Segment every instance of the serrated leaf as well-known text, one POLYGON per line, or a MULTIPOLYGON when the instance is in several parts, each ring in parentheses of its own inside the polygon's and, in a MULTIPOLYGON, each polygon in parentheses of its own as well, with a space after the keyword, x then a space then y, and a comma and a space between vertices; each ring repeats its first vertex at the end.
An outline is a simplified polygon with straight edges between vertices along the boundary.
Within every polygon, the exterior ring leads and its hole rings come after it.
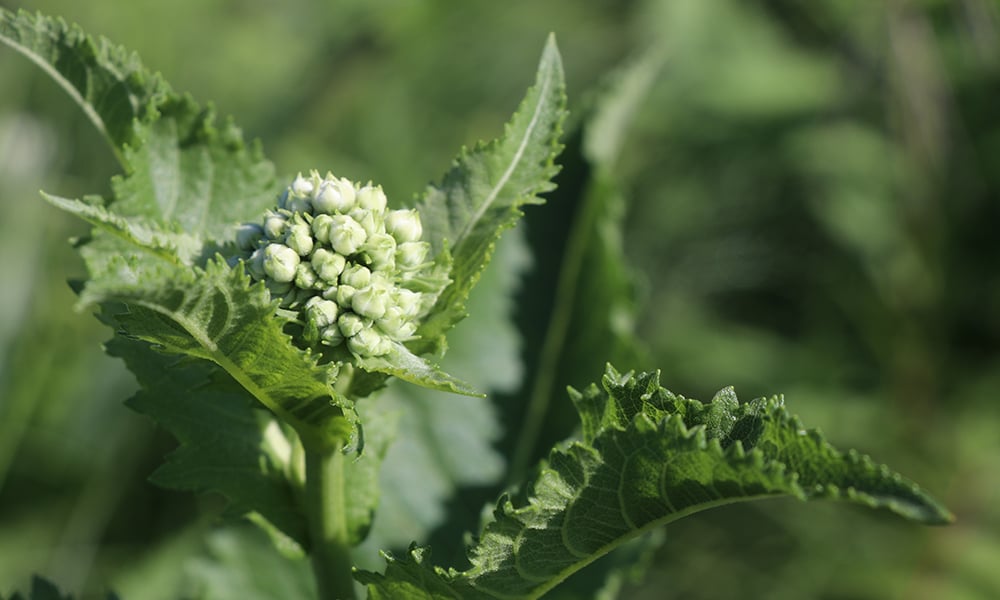
POLYGON ((69 94, 108 141, 122 164, 128 165, 121 151, 134 140, 136 122, 155 115, 157 105, 171 93, 170 88, 159 75, 152 74, 143 67, 137 56, 103 38, 93 39, 76 26, 67 25, 65 21, 23 11, 13 13, 0 7, 0 41, 23 54, 44 70, 69 94))
MULTIPOLYGON (((144 340, 167 352, 209 360, 221 367, 265 407, 295 429, 307 446, 319 448, 341 443, 349 436, 354 417, 352 404, 332 389, 329 368, 317 364, 317 357, 295 347, 274 316, 276 305, 262 284, 252 286, 242 269, 232 269, 220 261, 211 261, 205 270, 194 268, 163 268, 147 275, 146 281, 131 282, 125 277, 94 281, 88 288, 88 298, 96 302, 122 302, 128 309, 113 318, 128 336, 144 340), (149 280, 149 275, 160 275, 156 280, 149 280)), ((127 262, 122 261, 122 270, 129 268, 127 262)))
POLYGON ((449 252, 452 260, 451 283, 440 295, 430 315, 418 332, 422 342, 413 346, 418 354, 430 353, 443 347, 443 334, 465 316, 465 303, 480 274, 491 259, 496 241, 504 230, 512 226, 521 215, 521 206, 542 202, 538 195, 554 188, 550 181, 559 169, 553 162, 561 147, 558 140, 565 115, 565 87, 561 61, 553 37, 550 37, 543 52, 535 84, 528 91, 505 130, 503 137, 461 154, 439 184, 429 187, 419 205, 425 238, 431 242, 435 255, 449 252))
POLYGON ((0 39, 39 65, 70 94, 110 144, 127 175, 113 179, 114 211, 125 217, 141 217, 165 226, 171 225, 204 242, 223 242, 237 223, 255 218, 273 203, 278 191, 273 166, 264 159, 257 144, 247 148, 239 129, 229 119, 217 127, 214 109, 201 107, 188 97, 176 94, 163 79, 144 68, 137 56, 103 38, 88 37, 79 27, 67 25, 63 20, 0 9, 0 39))
POLYGON ((154 482, 165 487, 202 492, 219 491, 231 502, 226 513, 237 516, 256 512, 303 548, 308 548, 307 526, 297 498, 301 484, 301 465, 294 464, 292 444, 272 415, 256 406, 253 398, 215 365, 206 361, 187 359, 154 351, 146 344, 116 335, 107 345, 108 354, 123 359, 143 388, 127 402, 131 408, 150 417, 173 434, 181 445, 151 477, 154 482))
POLYGON ((596 386, 571 394, 584 422, 583 440, 554 450, 527 492, 525 502, 504 495, 470 553, 472 568, 463 572, 434 570, 421 563, 417 554, 395 565, 392 576, 361 575, 373 598, 385 597, 399 586, 398 576, 406 583, 401 597, 537 598, 576 571, 630 539, 646 531, 707 508, 756 498, 789 495, 804 499, 835 499, 888 510, 907 518, 934 525, 950 522, 952 515, 915 484, 857 452, 839 453, 814 430, 808 432, 785 408, 781 398, 759 399, 740 405, 731 389, 724 390, 707 404, 677 396, 660 387, 657 373, 621 375, 609 367, 601 390, 596 386))
POLYGON ((659 54, 650 52, 614 73, 593 100, 577 129, 569 136, 563 156, 564 169, 556 180, 559 187, 526 225, 539 264, 530 275, 522 297, 536 309, 518 314, 530 374, 523 390, 509 399, 511 431, 516 432, 510 475, 514 480, 522 478, 530 465, 541 458, 554 441, 564 439, 575 425, 575 417, 567 405, 549 405, 565 385, 585 386, 607 361, 639 365, 641 352, 635 332, 636 292, 632 267, 624 251, 624 219, 627 202, 615 169, 622 142, 659 69, 659 54))

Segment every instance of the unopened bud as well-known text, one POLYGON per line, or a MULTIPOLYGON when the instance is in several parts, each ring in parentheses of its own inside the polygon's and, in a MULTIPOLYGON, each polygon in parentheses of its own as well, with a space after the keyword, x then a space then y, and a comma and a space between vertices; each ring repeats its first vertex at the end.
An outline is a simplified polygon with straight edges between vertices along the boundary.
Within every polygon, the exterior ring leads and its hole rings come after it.
POLYGON ((305 308, 306 316, 308 320, 321 330, 336 323, 339 312, 339 307, 337 303, 332 301, 313 297, 306 303, 305 308))
POLYGON ((381 187, 377 186, 366 185, 357 192, 357 202, 359 207, 376 212, 381 212, 385 210, 387 203, 387 199, 381 187))
POLYGON ((385 225, 386 231, 392 235, 399 243, 419 241, 422 235, 422 226, 419 214, 414 208, 410 210, 397 210, 389 211, 385 218, 385 225))
POLYGON ((421 241, 412 241, 399 244, 396 248, 396 264, 403 269, 416 269, 424 264, 430 249, 429 243, 421 241))
POLYGON ((349 338, 357 334, 366 327, 362 318, 354 313, 347 312, 340 315, 337 322, 340 331, 345 338, 349 338))
POLYGON ((311 263, 307 262, 300 262, 296 268, 295 285, 304 290, 313 289, 318 281, 319 278, 311 263))
POLYGON ((310 226, 302 220, 291 225, 286 232, 285 244, 301 256, 307 256, 313 249, 314 243, 310 226))
POLYGON ((383 270, 388 270, 395 267, 396 241, 392 236, 386 233, 381 233, 369 236, 363 249, 370 259, 373 268, 383 270))
POLYGON ((388 291, 380 288, 366 287, 354 293, 351 301, 351 305, 354 312, 364 317, 372 319, 377 319, 383 316, 390 301, 390 295, 388 291))
POLYGON ((270 240, 275 241, 282 237, 287 224, 287 218, 280 213, 268 212, 264 220, 263 229, 264 233, 270 240))
POLYGON ((323 248, 319 248, 314 251, 311 258, 311 263, 314 270, 321 279, 330 284, 335 284, 346 265, 346 259, 342 255, 323 248))
POLYGON ((348 216, 344 215, 337 215, 332 217, 333 221, 330 231, 330 244, 336 251, 345 257, 356 253, 361 247, 367 239, 367 233, 355 220, 348 216))
POLYGON ((362 265, 351 265, 346 268, 340 276, 339 282, 358 289, 368 286, 370 283, 372 273, 368 268, 362 265))
POLYGON ((348 347, 351 352, 359 356, 380 356, 389 353, 392 347, 390 340, 389 340, 370 327, 361 330, 347 341, 348 347))
POLYGON ((279 282, 291 282, 295 277, 297 267, 300 262, 299 254, 287 246, 281 244, 271 243, 264 250, 263 270, 273 280, 279 282))
POLYGON ((313 207, 316 213, 333 214, 337 212, 345 213, 351 210, 355 204, 355 189, 352 183, 346 179, 332 179, 328 178, 321 183, 313 201, 313 207))

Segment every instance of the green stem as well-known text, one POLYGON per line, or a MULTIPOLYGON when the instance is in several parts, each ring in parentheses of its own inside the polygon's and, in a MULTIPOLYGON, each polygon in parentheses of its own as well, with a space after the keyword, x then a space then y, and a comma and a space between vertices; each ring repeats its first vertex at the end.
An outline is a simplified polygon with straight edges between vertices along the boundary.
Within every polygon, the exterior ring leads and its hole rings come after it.
POLYGON ((332 450, 316 450, 306 449, 306 499, 311 541, 311 558, 320 600, 355 600, 346 512, 345 470, 347 461, 338 443, 332 450))

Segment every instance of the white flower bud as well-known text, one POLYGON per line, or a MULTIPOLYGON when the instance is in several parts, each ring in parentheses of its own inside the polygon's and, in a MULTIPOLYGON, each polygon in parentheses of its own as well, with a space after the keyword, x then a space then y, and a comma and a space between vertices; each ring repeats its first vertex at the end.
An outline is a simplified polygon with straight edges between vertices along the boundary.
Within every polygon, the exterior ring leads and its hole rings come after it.
POLYGON ((307 262, 301 262, 296 268, 295 285, 299 288, 306 290, 313 289, 316 285, 319 279, 311 263, 307 262))
POLYGON ((339 282, 358 289, 368 286, 370 283, 372 273, 366 266, 354 264, 347 267, 340 276, 339 282))
POLYGON ((256 248, 258 241, 264 236, 264 231, 261 225, 254 223, 248 223, 240 225, 237 229, 235 236, 237 247, 243 250, 251 250, 256 248))
POLYGON ((367 287, 357 291, 353 296, 351 301, 351 305, 354 312, 364 317, 372 319, 377 319, 383 316, 390 302, 390 291, 379 288, 367 287))
POLYGON ((400 309, 401 313, 408 318, 413 318, 419 314, 421 306, 422 294, 405 288, 396 288, 392 295, 392 304, 400 309))
POLYGON ((363 319, 354 313, 346 312, 341 314, 337 321, 340 331, 345 338, 349 338, 357 334, 366 327, 365 326, 363 319))
POLYGON ((284 244, 302 256, 306 256, 313 251, 314 243, 310 226, 304 222, 300 221, 291 225, 286 231, 284 244))
POLYGON ((342 284, 342 285, 337 286, 336 297, 336 302, 345 308, 352 306, 352 301, 354 296, 357 291, 357 288, 347 285, 342 284))
POLYGON ((321 295, 324 299, 332 300, 336 300, 337 296, 338 286, 333 286, 326 287, 322 292, 321 295))
POLYGON ((395 268, 396 240, 390 235, 386 233, 377 233, 368 237, 363 249, 370 259, 373 268, 387 270, 395 268))
POLYGON ((308 179, 304 178, 300 172, 290 186, 292 193, 295 196, 304 197, 312 194, 314 190, 314 183, 308 179))
POLYGON ((313 220, 311 226, 314 238, 321 243, 329 243, 331 226, 332 227, 334 222, 332 216, 325 214, 318 214, 313 220))
POLYGON ((346 213, 355 206, 355 189, 352 183, 345 179, 335 179, 329 178, 321 183, 313 200, 313 207, 316 212, 325 214, 346 213))
POLYGON ((360 356, 380 356, 389 353, 392 347, 391 342, 372 328, 364 328, 347 341, 348 347, 353 354, 360 356))
POLYGON ((369 236, 384 232, 384 223, 379 216, 371 211, 359 208, 356 208, 350 212, 349 216, 356 221, 369 236))
POLYGON ((418 268, 424 264, 430 249, 430 243, 421 241, 412 241, 399 244, 396 249, 396 263, 400 268, 408 270, 418 268))
POLYGON ((385 225, 386 231, 392 235, 399 243, 419 241, 422 235, 422 226, 419 214, 415 208, 410 210, 397 210, 389 211, 385 218, 385 225))
POLYGON ((267 246, 264 250, 264 256, 263 267, 264 271, 269 277, 275 281, 284 283, 292 281, 295 277, 297 267, 300 261, 299 255, 293 250, 285 245, 273 243, 267 246))
POLYGON ((333 284, 337 282, 339 276, 343 271, 346 265, 346 259, 341 255, 324 248, 319 248, 312 253, 311 262, 312 267, 322 280, 329 284, 333 284))
POLYGON ((306 302, 305 309, 306 317, 316 328, 321 330, 330 326, 336 324, 339 313, 339 305, 335 302, 314 297, 306 302))
POLYGON ((283 214, 272 212, 268 212, 264 219, 263 230, 266 236, 271 240, 275 241, 281 238, 285 230, 287 223, 287 219, 283 214))
POLYGON ((387 203, 387 199, 380 185, 376 187, 370 185, 366 185, 357 192, 357 205, 364 209, 377 212, 381 212, 385 210, 387 203))
POLYGON ((398 306, 390 306, 382 317, 376 321, 377 328, 390 338, 397 341, 405 341, 410 338, 416 332, 416 324, 409 319, 398 306))
POLYGON ((348 216, 344 215, 337 215, 332 217, 333 221, 330 231, 330 244, 337 252, 344 256, 348 256, 356 253, 361 247, 367 239, 367 233, 355 220, 348 216))
POLYGON ((248 271, 253 278, 258 281, 263 279, 267 276, 264 270, 264 258, 265 254, 263 248, 258 248, 250 256, 246 263, 248 271))

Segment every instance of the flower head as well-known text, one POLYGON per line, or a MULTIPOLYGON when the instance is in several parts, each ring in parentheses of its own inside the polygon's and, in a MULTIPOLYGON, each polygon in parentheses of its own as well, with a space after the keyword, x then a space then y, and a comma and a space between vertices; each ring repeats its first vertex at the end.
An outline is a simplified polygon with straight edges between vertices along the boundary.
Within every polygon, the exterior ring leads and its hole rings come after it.
POLYGON ((281 298, 281 307, 298 315, 296 321, 302 323, 305 342, 321 347, 344 348, 356 357, 382 356, 392 351, 393 344, 413 339, 426 302, 421 292, 406 287, 426 262, 430 245, 421 240, 422 228, 417 210, 387 210, 387 199, 381 187, 370 185, 361 186, 329 173, 323 178, 315 170, 306 176, 299 174, 279 197, 276 208, 267 212, 261 222, 238 227, 236 245, 252 279, 264 282, 273 295, 281 298))

